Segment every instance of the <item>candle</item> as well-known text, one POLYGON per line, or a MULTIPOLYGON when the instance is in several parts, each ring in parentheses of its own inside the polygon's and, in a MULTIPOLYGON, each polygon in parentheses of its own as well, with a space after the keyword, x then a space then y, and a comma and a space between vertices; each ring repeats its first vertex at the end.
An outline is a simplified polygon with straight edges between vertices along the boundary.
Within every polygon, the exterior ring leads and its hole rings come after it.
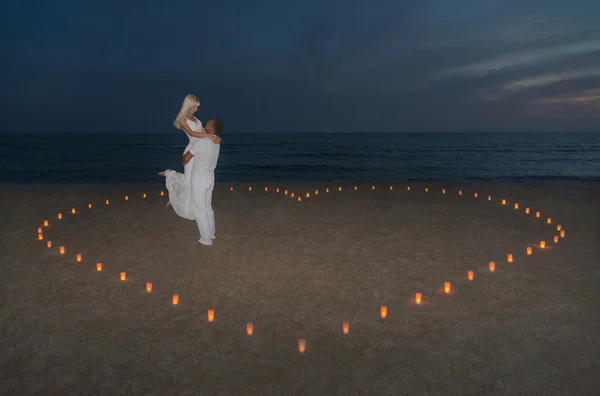
POLYGON ((474 271, 470 270, 469 272, 468 270, 468 279, 469 281, 473 281, 474 277, 474 271))
POLYGON ((42 227, 38 227, 37 229, 37 233, 39 234, 43 233, 43 231, 42 227))
POLYGON ((372 189, 373 190, 375 190, 375 186, 373 184, 372 189))
POLYGON ((143 199, 147 198, 147 194, 145 193, 143 193, 142 196, 142 198, 145 198, 143 199))
POLYGON ((541 214, 538 210, 538 212, 536 212, 536 216, 538 219, 541 215, 541 214))
POLYGON ((489 271, 491 272, 495 272, 495 262, 491 261, 490 263, 489 261, 489 271))
POLYGON ((340 187, 342 186, 338 187, 338 191, 342 191, 342 187, 340 187))
POLYGON ((250 185, 248 188, 249 191, 252 191, 252 187, 250 185))
POLYGON ((276 188, 276 192, 279 193, 280 192, 280 188, 276 188))
POLYGON ((253 330, 254 326, 252 322, 248 322, 246 325, 246 331, 247 335, 251 335, 253 334, 253 330))
POLYGON ((75 214, 76 213, 76 209, 74 208, 72 208, 71 211, 72 214, 75 214))
POLYGON ((532 249, 531 247, 527 247, 526 251, 527 253, 527 255, 531 255, 532 253, 532 249))
POLYGON ((556 228, 558 232, 559 231, 560 231, 562 227, 559 223, 556 228))
POLYGON ((343 334, 347 335, 348 333, 349 335, 349 329, 350 327, 349 322, 343 322, 342 327, 343 334))
POLYGON ((88 205, 88 208, 92 208, 92 204, 90 202, 88 205))
POLYGON ((46 228, 49 224, 48 220, 44 220, 43 224, 46 228))
POLYGON ((425 188, 425 191, 428 192, 428 188, 425 188))
POLYGON ((164 191, 160 191, 160 195, 163 196, 165 195, 164 191))
POLYGON ((107 205, 111 202, 108 200, 109 199, 105 200, 105 204, 107 205))
POLYGON ((488 201, 491 201, 492 199, 492 197, 490 196, 488 196, 488 201))
POLYGON ((290 196, 293 198, 294 197, 294 193, 292 192, 290 196))
POLYGON ((559 236, 557 235, 555 235, 553 241, 554 239, 554 243, 558 243, 559 239, 559 236))
POLYGON ((96 268, 97 272, 101 272, 102 270, 102 264, 103 263, 100 262, 96 263, 96 268))
POLYGON ((476 198, 478 197, 478 193, 476 191, 474 194, 475 199, 476 198))
POLYGON ((209 309, 207 315, 208 320, 209 322, 213 322, 214 318, 214 311, 213 309, 209 309))
POLYGON ((507 257, 507 261, 509 262, 513 262, 513 256, 512 254, 508 254, 507 257))
POLYGON ((44 238, 42 233, 39 233, 38 236, 38 240, 43 240, 43 238, 44 238))
POLYGON ((232 191, 234 191, 234 187, 232 186, 230 186, 229 190, 232 191))
POLYGON ((543 241, 540 241, 540 248, 543 248, 541 249, 545 248, 546 244, 545 241, 541 240, 543 241))
POLYGON ((329 191, 329 188, 326 188, 326 193, 330 192, 329 191))
POLYGON ((442 189, 442 194, 446 194, 446 190, 444 189, 442 189))
POLYGON ((444 285, 444 292, 447 294, 449 294, 451 289, 451 282, 445 282, 444 285))
POLYGON ((148 293, 152 292, 152 290, 153 286, 151 282, 147 282, 146 285, 146 290, 148 293))
POLYGON ((129 199, 130 198, 126 195, 124 198, 124 200, 128 201, 129 199))
POLYGON ((314 194, 317 195, 319 194, 319 191, 317 190, 315 190, 314 194))
POLYGON ((121 272, 120 275, 120 280, 122 281, 126 281, 126 272, 121 272))
POLYGON ((514 209, 519 209, 519 204, 517 203, 514 204, 514 209))
POLYGON ((565 237, 565 230, 561 230, 560 233, 560 237, 563 238, 565 237))
POLYGON ((307 192, 306 194, 306 198, 309 198, 310 197, 310 193, 307 192))
POLYGON ((552 223, 552 219, 551 218, 547 218, 547 223, 550 224, 552 223))
POLYGON ((529 214, 530 212, 530 208, 526 208, 525 211, 526 214, 529 214))
POLYGON ((300 196, 297 197, 299 202, 302 201, 302 197, 300 196))
POLYGON ((77 262, 81 262, 82 260, 82 254, 78 253, 77 255, 76 253, 76 260, 77 262))
POLYGON ((354 186, 354 190, 357 191, 357 186, 354 186))
POLYGON ((62 256, 65 252, 65 248, 64 246, 60 246, 59 248, 59 252, 62 256))
POLYGON ((393 186, 389 186, 390 191, 392 191, 393 190, 393 186))
POLYGON ((506 203, 507 203, 505 199, 502 200, 502 205, 506 205, 506 203))
POLYGON ((177 294, 173 294, 172 299, 172 305, 178 305, 179 301, 179 295, 177 294))
POLYGON ((52 241, 47 241, 47 247, 50 248, 52 247, 52 241))
POLYGON ((268 191, 268 187, 264 187, 264 191, 267 192, 268 191))
POLYGON ((407 186, 407 190, 410 191, 411 187, 409 186, 407 186))
POLYGON ((288 195, 288 190, 286 190, 288 189, 284 190, 284 195, 288 195))
POLYGON ((459 190, 459 195, 462 195, 462 190, 459 190))
POLYGON ((58 219, 62 219, 62 213, 58 213, 57 216, 58 219))
POLYGON ((418 292, 415 295, 415 302, 418 306, 419 305, 422 303, 422 293, 418 292))
POLYGON ((388 309, 387 311, 387 306, 381 306, 380 309, 380 316, 382 319, 387 317, 388 309))
POLYGON ((299 339, 298 342, 298 349, 300 353, 305 353, 306 343, 305 339, 299 339))

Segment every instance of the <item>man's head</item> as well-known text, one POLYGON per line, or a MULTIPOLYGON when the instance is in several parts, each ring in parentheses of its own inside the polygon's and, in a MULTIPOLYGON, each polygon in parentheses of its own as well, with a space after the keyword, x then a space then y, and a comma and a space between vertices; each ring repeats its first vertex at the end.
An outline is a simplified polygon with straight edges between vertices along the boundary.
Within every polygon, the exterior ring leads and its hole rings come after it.
POLYGON ((218 118, 212 118, 206 125, 205 129, 207 133, 216 135, 220 135, 224 127, 224 125, 222 121, 218 118))

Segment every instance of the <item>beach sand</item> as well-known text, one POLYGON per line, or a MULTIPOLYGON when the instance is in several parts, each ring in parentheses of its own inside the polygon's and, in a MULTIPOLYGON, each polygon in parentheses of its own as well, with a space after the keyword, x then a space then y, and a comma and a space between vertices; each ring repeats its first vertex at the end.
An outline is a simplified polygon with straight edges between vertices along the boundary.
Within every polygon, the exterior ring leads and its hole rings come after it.
POLYGON ((598 395, 600 386, 600 183, 416 183, 375 184, 360 183, 356 192, 351 184, 324 184, 256 183, 250 192, 247 184, 217 185, 213 198, 218 234, 212 248, 199 245, 196 223, 178 218, 159 194, 164 185, 1 186, 0 375, 0 395, 529 395, 598 395), (300 202, 282 194, 284 189, 311 197, 300 202), (44 241, 37 241, 37 229, 46 218, 51 224, 43 229, 44 241), (566 233, 555 245, 556 225, 561 224, 566 233), (541 218, 523 214, 526 207, 541 212, 541 218), (305 353, 298 352, 297 339, 306 339, 305 353), (254 322, 254 335, 246 335, 246 322, 254 322), (423 304, 414 304, 415 292, 423 293, 423 304), (214 322, 207 322, 207 309, 215 309, 214 322), (387 305, 388 317, 380 319, 380 306, 387 305), (445 281, 452 282, 448 296, 442 290, 445 281), (343 321, 350 323, 350 333, 342 334, 343 321), (172 306, 172 294, 179 294, 179 306, 172 306), (488 262, 496 261, 496 272, 489 273, 488 262), (475 271, 473 282, 467 280, 468 270, 475 271), (118 280, 122 271, 128 273, 126 282, 118 280), (146 282, 152 282, 152 293, 145 292, 146 282), (96 272, 96 262, 103 262, 103 271, 96 272), (58 253, 60 244, 66 247, 65 256, 58 253), (533 255, 526 256, 526 246, 532 246, 533 255), (514 254, 514 263, 507 263, 508 253, 514 254))

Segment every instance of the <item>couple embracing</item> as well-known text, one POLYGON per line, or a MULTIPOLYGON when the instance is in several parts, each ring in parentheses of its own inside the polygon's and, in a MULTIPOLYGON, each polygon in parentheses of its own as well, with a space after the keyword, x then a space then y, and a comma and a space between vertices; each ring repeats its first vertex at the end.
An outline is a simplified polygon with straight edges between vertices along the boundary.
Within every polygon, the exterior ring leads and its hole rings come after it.
POLYGON ((215 227, 214 212, 212 208, 212 195, 214 187, 214 172, 219 156, 221 139, 218 135, 223 131, 223 122, 217 118, 213 118, 204 126, 194 115, 200 104, 198 98, 191 94, 186 96, 179 113, 173 123, 176 128, 184 131, 189 139, 189 143, 185 149, 182 159, 184 174, 168 169, 158 174, 166 177, 166 184, 169 194, 169 202, 166 206, 171 206, 180 217, 191 220, 196 220, 200 234, 199 243, 206 246, 211 246, 215 237, 215 227))

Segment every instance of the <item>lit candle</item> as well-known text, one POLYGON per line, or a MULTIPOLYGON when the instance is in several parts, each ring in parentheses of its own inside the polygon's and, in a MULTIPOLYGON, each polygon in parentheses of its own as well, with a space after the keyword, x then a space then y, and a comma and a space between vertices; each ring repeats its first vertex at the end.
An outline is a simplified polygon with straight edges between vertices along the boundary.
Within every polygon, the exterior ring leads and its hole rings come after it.
POLYGON ((300 196, 297 197, 299 202, 302 201, 302 197, 300 196))
POLYGON ((43 232, 43 231, 42 227, 38 227, 37 230, 38 234, 44 233, 43 232))
POLYGON ((462 195, 462 190, 459 190, 459 195, 462 195))
POLYGON ((428 192, 428 188, 425 188, 425 191, 428 192))
POLYGON ((526 214, 529 214, 530 212, 530 208, 526 208, 525 211, 526 214))
POLYGON ((490 196, 488 196, 488 201, 491 201, 492 199, 492 197, 490 196))
POLYGON ((407 190, 410 191, 411 187, 409 186, 407 186, 407 190))
POLYGON ((62 219, 62 213, 58 213, 57 216, 58 219, 62 219))
POLYGON ((469 281, 473 281, 474 277, 474 271, 470 270, 469 272, 468 270, 468 279, 469 281))
POLYGON ((122 281, 126 281, 126 272, 121 272, 120 275, 120 280, 122 281))
POLYGON ((345 333, 345 335, 349 334, 349 331, 350 327, 349 322, 343 322, 342 328, 343 332, 344 335, 345 333))
POLYGON ((519 204, 517 203, 514 204, 514 209, 519 209, 519 204))
POLYGON ((290 196, 293 198, 294 197, 294 193, 292 192, 290 196))
POLYGON ((287 188, 284 192, 284 195, 288 195, 288 191, 287 188))
POLYGON ((326 193, 330 192, 329 191, 329 188, 326 188, 326 193))
POLYGON ((513 256, 512 254, 508 254, 507 257, 507 261, 509 262, 513 262, 513 256))
POLYGON ((124 198, 124 200, 128 201, 129 199, 130 198, 126 195, 124 198))
POLYGON ((213 309, 209 309, 207 315, 208 320, 209 322, 213 322, 214 318, 214 311, 213 309))
POLYGON ((264 191, 267 192, 268 191, 268 187, 264 187, 264 191))
POLYGON ((247 335, 251 335, 253 334, 253 330, 254 326, 252 322, 248 322, 246 325, 246 331, 247 335))
POLYGON ((563 238, 565 237, 565 230, 561 230, 560 233, 560 237, 563 238))
POLYGON ((319 194, 319 191, 317 190, 315 190, 314 194, 317 195, 319 194))
POLYGON ((442 194, 446 194, 446 190, 444 189, 442 189, 442 194))
POLYGON ((342 187, 340 187, 342 186, 338 187, 338 191, 342 191, 342 187))
POLYGON ((163 196, 165 195, 164 191, 160 191, 160 195, 163 196))
POLYGON ((44 238, 42 233, 39 233, 38 236, 38 240, 43 240, 43 238, 44 238))
POLYGON ((88 205, 88 208, 92 208, 92 204, 90 202, 88 205))
POLYGON ((280 192, 280 188, 276 188, 276 192, 279 193, 280 192))
POLYGON ((172 297, 172 305, 178 305, 179 301, 179 296, 178 294, 174 294, 172 297))
POLYGON ((230 191, 234 191, 234 187, 231 186, 230 189, 230 191))
POLYGON ((540 248, 543 248, 541 249, 545 248, 546 244, 546 242, 542 240, 541 242, 540 240, 540 248))
POLYGON ((109 199, 105 200, 105 204, 107 205, 111 202, 108 200, 109 199))
POLYGON ((526 251, 527 253, 527 255, 531 255, 532 253, 532 249, 531 247, 527 247, 526 251))
POLYGON ((502 200, 502 205, 506 205, 506 203, 507 203, 505 199, 502 200))
POLYGON ((476 198, 478 197, 478 193, 476 191, 474 194, 475 199, 476 198))
POLYGON ((559 239, 559 236, 557 235, 555 235, 553 241, 554 239, 554 243, 558 243, 559 239))
POLYGON ((78 253, 77 255, 76 253, 76 260, 77 262, 81 262, 82 260, 82 254, 78 253))
POLYGON ((145 193, 143 193, 142 196, 142 198, 145 198, 143 199, 147 198, 147 194, 145 193))
POLYGON ((373 190, 375 190, 375 186, 373 184, 372 189, 373 190))
POLYGON ((547 218, 547 223, 550 224, 552 223, 552 219, 551 218, 547 218))
POLYGON ((381 306, 380 309, 380 316, 382 319, 387 317, 388 309, 387 311, 387 306, 381 306))
POLYGON ((43 224, 46 228, 49 224, 48 220, 44 220, 43 224))
POLYGON ((357 191, 357 186, 354 186, 354 190, 357 191))
POLYGON ((102 264, 103 263, 100 262, 96 263, 96 268, 97 272, 101 272, 102 270, 102 264))
POLYGON ((490 272, 495 272, 495 262, 491 261, 490 263, 489 261, 489 268, 490 272))
POLYGON ((248 190, 251 191, 252 189, 251 185, 250 187, 249 185, 248 190))
POLYGON ((71 211, 72 214, 75 214, 76 213, 76 209, 74 208, 72 208, 71 211))
POLYGON ((60 246, 59 248, 59 252, 62 256, 65 252, 65 248, 64 246, 60 246))
POLYGON ((541 215, 541 214, 538 210, 538 212, 536 212, 536 216, 538 219, 541 215))
POLYGON ((389 186, 390 191, 392 191, 393 190, 393 186, 389 186))
POLYGON ((310 197, 310 193, 307 192, 306 194, 306 198, 309 198, 310 197))
POLYGON ((52 241, 47 241, 47 247, 50 248, 52 247, 52 241))
POLYGON ((147 282, 146 285, 146 290, 148 293, 152 292, 152 288, 153 286, 151 282, 147 282))
POLYGON ((415 302, 418 306, 419 305, 422 303, 422 293, 418 292, 415 295, 415 302))
POLYGON ((562 227, 559 223, 556 228, 558 232, 559 231, 560 231, 562 227))
POLYGON ((451 282, 445 282, 444 285, 444 292, 447 294, 449 294, 451 289, 451 282))
POLYGON ((300 353, 305 353, 306 343, 305 339, 299 339, 298 342, 298 349, 300 353))

